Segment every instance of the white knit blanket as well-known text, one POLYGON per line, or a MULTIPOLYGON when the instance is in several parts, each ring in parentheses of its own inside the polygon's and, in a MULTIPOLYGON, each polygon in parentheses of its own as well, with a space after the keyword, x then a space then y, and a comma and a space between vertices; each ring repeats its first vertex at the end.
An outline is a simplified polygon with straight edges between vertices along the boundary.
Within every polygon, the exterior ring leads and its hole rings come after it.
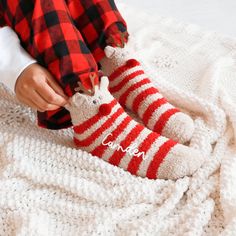
POLYGON ((195 120, 196 129, 190 145, 203 150, 208 156, 204 165, 191 177, 182 178, 177 181, 151 180, 136 177, 95 157, 74 148, 71 129, 56 131, 45 130, 36 126, 35 112, 17 102, 12 94, 0 85, 0 235, 35 236, 49 236, 114 235, 118 236, 129 235, 188 236, 199 235, 236 235, 236 150, 234 144, 236 133, 236 40, 223 37, 211 32, 204 32, 196 26, 187 25, 165 18, 147 16, 121 5, 130 29, 131 38, 130 45, 136 49, 147 71, 162 92, 171 102, 192 115, 195 120))

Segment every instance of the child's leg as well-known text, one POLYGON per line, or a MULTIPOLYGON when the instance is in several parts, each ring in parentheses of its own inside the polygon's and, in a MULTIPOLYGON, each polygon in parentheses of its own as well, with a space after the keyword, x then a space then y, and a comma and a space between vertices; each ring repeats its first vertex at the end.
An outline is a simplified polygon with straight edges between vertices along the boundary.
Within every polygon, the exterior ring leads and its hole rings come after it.
POLYGON ((123 42, 127 42, 128 38, 127 25, 117 8, 114 0, 66 0, 70 13, 76 26, 80 31, 85 41, 97 62, 98 62, 105 56, 104 49, 107 45, 122 45, 123 42))
MULTIPOLYGON (((18 5, 11 0, 4 2, 5 16, 6 21, 19 35, 25 47, 39 62, 50 70, 70 98, 70 103, 66 106, 69 111, 72 118, 75 133, 74 136, 75 143, 82 149, 91 153, 114 165, 119 166, 133 174, 155 179, 156 178, 173 178, 173 179, 192 174, 201 164, 204 159, 198 151, 176 143, 153 132, 131 119, 108 91, 108 80, 103 77, 99 85, 95 86, 87 80, 92 71, 97 72, 97 68, 96 63, 83 41, 82 37, 71 21, 66 6, 62 0, 44 0, 27 1, 27 5, 22 3, 22 0, 18 5), (92 86, 94 90, 93 96, 84 95, 79 92, 75 93, 74 89, 79 78, 86 86, 92 86)), ((46 117, 46 122, 50 121, 53 125, 46 123, 49 127, 54 127, 58 125, 56 120, 65 121, 66 116, 58 117, 57 110, 55 116, 50 116, 46 117)))
MULTIPOLYGON (((172 106, 158 91, 152 84, 138 62, 125 66, 127 59, 122 57, 122 54, 125 53, 123 49, 117 48, 112 57, 101 61, 102 68, 106 75, 110 76, 110 91, 119 101, 122 105, 127 107, 137 113, 147 127, 170 138, 180 142, 186 142, 191 138, 194 127, 192 119, 188 116, 180 112, 180 110, 172 106)), ((113 0, 103 0, 105 1, 95 0, 91 1, 85 0, 68 0, 67 4, 77 28, 80 30, 88 46, 92 52, 98 63, 104 56, 104 49, 107 45, 117 46, 127 42, 128 36, 126 23, 119 12, 113 0)), ((133 58, 133 53, 129 52, 127 57, 133 58)))
MULTIPOLYGON (((85 43, 79 31, 74 25, 66 4, 64 0, 37 0, 19 1, 7 0, 0 2, 0 7, 2 11, 5 22, 12 28, 13 28, 20 38, 23 46, 33 57, 37 59, 40 64, 49 70, 61 86, 67 95, 71 96, 75 93, 74 88, 76 87, 79 80, 83 83, 85 87, 90 87, 90 81, 88 78, 91 71, 97 73, 97 64, 85 43)), ((69 112, 66 109, 62 108, 54 111, 38 112, 38 122, 39 126, 51 129, 58 129, 68 127, 72 125, 69 112)))
POLYGON ((109 85, 110 91, 113 95, 120 103, 123 106, 128 108, 138 115, 143 122, 145 126, 152 130, 176 141, 183 143, 189 141, 192 136, 194 129, 194 124, 192 119, 187 115, 183 113, 177 108, 170 104, 162 95, 150 80, 148 75, 145 72, 141 64, 135 59, 134 52, 131 52, 128 48, 128 44, 123 48, 115 48, 108 46, 105 50, 107 58, 103 58, 101 62, 104 74, 109 76, 110 83, 109 85))

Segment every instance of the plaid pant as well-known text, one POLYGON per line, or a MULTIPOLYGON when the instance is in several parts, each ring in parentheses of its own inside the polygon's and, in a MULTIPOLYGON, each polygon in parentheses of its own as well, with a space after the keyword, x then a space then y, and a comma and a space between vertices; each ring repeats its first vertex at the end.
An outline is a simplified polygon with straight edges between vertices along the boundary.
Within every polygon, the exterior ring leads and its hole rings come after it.
MULTIPOLYGON (((128 36, 126 23, 120 14, 113 0, 16 0, 0 0, 0 23, 10 26, 18 35, 21 41, 22 46, 28 51, 30 55, 36 59, 38 63, 48 69, 63 89, 67 96, 72 96, 75 92, 78 80, 87 88, 91 86, 89 79, 89 74, 93 72, 98 75, 98 68, 97 64, 104 55, 104 48, 108 39, 111 38, 120 44, 121 38, 120 33, 126 33, 126 40, 127 42, 128 36)), ((53 111, 37 112, 38 126, 49 129, 60 129, 72 126, 70 114, 64 107, 53 111)))

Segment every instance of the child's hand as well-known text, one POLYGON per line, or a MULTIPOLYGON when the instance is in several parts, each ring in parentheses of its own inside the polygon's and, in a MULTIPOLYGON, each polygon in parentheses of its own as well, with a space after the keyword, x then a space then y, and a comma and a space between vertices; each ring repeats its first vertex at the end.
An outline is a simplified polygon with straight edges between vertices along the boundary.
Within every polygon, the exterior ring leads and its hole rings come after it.
POLYGON ((26 68, 21 74, 18 78, 15 86, 15 90, 16 96, 19 101, 41 112, 48 110, 55 110, 62 106, 64 106, 67 102, 68 97, 64 93, 61 87, 57 83, 50 73, 44 68, 37 64, 32 64, 26 68))

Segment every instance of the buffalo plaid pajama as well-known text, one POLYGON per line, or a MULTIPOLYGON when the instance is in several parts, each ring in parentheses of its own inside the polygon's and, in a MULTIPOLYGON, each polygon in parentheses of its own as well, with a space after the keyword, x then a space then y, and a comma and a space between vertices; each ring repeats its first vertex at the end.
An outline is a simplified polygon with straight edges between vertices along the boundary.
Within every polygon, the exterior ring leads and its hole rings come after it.
MULTIPOLYGON (((75 92, 75 88, 80 80, 84 86, 88 88, 91 86, 89 80, 89 74, 93 72, 98 75, 98 68, 97 64, 104 55, 104 48, 108 39, 113 38, 116 43, 120 43, 121 39, 120 33, 127 32, 126 24, 119 12, 113 0, 0 0, 0 25, 6 24, 11 27, 18 35, 21 41, 22 46, 43 66, 49 70, 68 96, 72 96, 75 92)), ((72 126, 70 114, 64 107, 53 111, 37 112, 38 126, 49 129, 60 129, 72 126)))

